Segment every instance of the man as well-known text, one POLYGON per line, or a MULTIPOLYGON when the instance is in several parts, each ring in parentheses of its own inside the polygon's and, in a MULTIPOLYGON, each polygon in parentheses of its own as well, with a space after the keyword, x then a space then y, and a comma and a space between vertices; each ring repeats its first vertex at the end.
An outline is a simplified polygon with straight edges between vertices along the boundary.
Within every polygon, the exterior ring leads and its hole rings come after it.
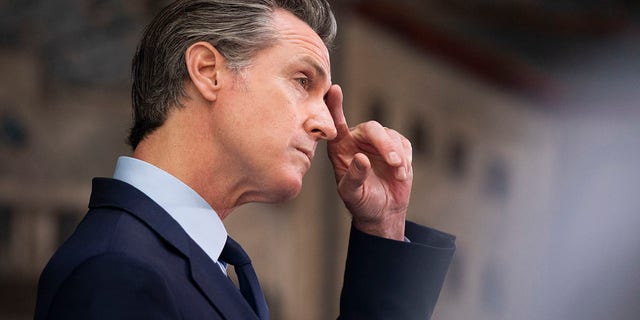
POLYGON ((331 83, 328 48, 337 31, 334 18, 325 0, 179 0, 166 7, 147 28, 133 61, 133 92, 134 124, 129 138, 134 156, 119 158, 113 179, 95 178, 88 213, 73 235, 53 256, 40 278, 35 319, 269 319, 265 300, 248 259, 228 236, 222 222, 236 207, 248 202, 280 202, 297 196, 319 140, 327 140, 328 152, 334 168, 339 193, 353 217, 340 313, 342 319, 429 319, 454 250, 453 236, 404 221, 412 183, 411 144, 401 134, 372 121, 349 129, 342 110, 342 93, 340 87, 331 83), (226 276, 226 264, 235 264, 240 290, 226 276))

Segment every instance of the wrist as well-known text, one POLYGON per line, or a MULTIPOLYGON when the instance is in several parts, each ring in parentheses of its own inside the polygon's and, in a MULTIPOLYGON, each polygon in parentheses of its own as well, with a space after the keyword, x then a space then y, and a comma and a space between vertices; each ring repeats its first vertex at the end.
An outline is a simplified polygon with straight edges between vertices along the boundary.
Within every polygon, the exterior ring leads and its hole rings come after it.
POLYGON ((381 219, 376 219, 376 220, 353 217, 352 223, 355 228, 362 232, 375 236, 388 239, 400 241, 405 241, 405 214, 399 214, 381 219))

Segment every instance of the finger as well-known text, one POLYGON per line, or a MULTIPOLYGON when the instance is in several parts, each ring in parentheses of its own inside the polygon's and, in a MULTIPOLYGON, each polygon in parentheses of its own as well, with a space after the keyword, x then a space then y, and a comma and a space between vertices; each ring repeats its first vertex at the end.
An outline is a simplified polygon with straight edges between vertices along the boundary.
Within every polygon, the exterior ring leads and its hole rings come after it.
POLYGON ((340 85, 332 85, 327 93, 325 97, 325 101, 330 112, 332 116, 334 124, 337 130, 337 136, 336 140, 338 140, 342 137, 349 135, 349 128, 346 121, 343 110, 343 94, 340 85))
POLYGON ((359 140, 365 142, 373 147, 377 153, 379 153, 385 160, 387 164, 394 167, 400 167, 403 163, 402 156, 403 152, 401 144, 396 142, 386 129, 380 124, 374 121, 370 121, 363 124, 358 125, 352 134, 359 140))
POLYGON ((360 201, 362 197, 363 185, 367 178, 371 170, 371 164, 368 158, 363 153, 359 153, 354 156, 347 172, 340 181, 338 188, 342 197, 345 202, 352 203, 360 201))
POLYGON ((402 143, 405 154, 409 164, 410 166, 412 163, 412 145, 410 141, 407 138, 403 137, 402 138, 402 143))
POLYGON ((405 180, 408 178, 410 170, 409 169, 411 165, 411 151, 407 152, 405 142, 409 144, 410 149, 410 144, 408 140, 398 132, 394 130, 384 127, 387 133, 393 141, 395 150, 400 150, 399 154, 400 154, 402 164, 396 168, 395 177, 399 180, 405 180))
POLYGON ((405 156, 407 160, 405 164, 405 166, 408 178, 409 178, 413 175, 412 160, 412 146, 410 141, 404 137, 402 137, 402 143, 405 154, 405 156))

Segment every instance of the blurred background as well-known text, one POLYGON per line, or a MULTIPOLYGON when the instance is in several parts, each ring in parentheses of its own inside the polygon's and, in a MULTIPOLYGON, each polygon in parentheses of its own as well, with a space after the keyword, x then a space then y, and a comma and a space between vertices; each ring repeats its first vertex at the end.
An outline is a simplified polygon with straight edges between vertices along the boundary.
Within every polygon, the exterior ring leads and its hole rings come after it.
MULTIPOLYGON (((413 143, 415 177, 409 219, 458 235, 458 249, 433 320, 495 319, 592 320, 635 320, 640 318, 640 180, 640 5, 633 0, 422 0, 335 1, 331 1, 338 17, 339 35, 332 57, 334 79, 345 91, 345 114, 352 125, 372 118, 405 134, 413 143)), ((131 153, 125 143, 130 120, 129 77, 130 60, 143 27, 166 1, 140 0, 0 0, 0 319, 31 319, 33 313, 38 276, 54 250, 69 236, 86 211, 92 176, 111 176, 117 156, 131 153)), ((330 319, 336 317, 350 220, 336 193, 330 166, 323 152, 319 152, 298 199, 279 205, 249 205, 238 210, 225 221, 228 229, 245 247, 256 264, 274 319, 330 319)))

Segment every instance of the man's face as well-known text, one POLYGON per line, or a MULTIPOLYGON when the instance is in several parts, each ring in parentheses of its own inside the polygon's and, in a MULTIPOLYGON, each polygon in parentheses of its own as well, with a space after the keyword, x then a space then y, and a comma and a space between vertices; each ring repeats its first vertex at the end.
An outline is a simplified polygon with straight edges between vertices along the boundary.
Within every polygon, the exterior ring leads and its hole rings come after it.
POLYGON ((274 24, 279 34, 277 44, 258 53, 249 67, 238 75, 232 88, 219 92, 218 99, 220 108, 225 108, 223 125, 217 128, 215 134, 219 137, 227 156, 233 163, 233 170, 243 178, 249 192, 257 193, 253 198, 268 202, 282 201, 296 196, 300 191, 304 174, 308 171, 319 139, 335 139, 336 130, 330 113, 323 98, 331 86, 329 56, 327 48, 319 37, 310 27, 290 13, 281 10, 274 13, 274 24))

